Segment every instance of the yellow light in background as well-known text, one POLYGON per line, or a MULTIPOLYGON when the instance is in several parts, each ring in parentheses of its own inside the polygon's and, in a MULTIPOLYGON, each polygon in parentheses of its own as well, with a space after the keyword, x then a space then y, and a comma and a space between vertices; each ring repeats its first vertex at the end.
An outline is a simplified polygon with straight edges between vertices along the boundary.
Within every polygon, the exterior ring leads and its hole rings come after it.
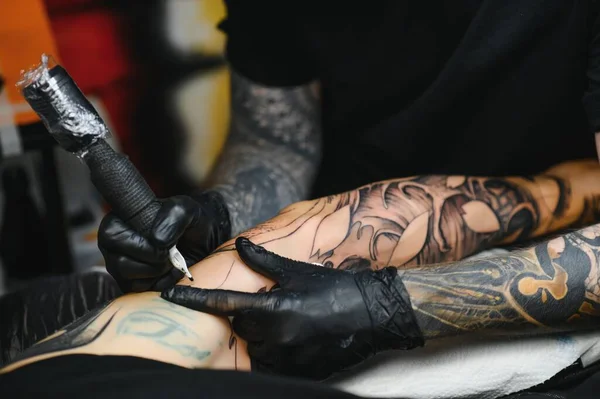
POLYGON ((188 81, 177 90, 175 97, 176 104, 182 124, 186 129, 188 144, 185 150, 184 165, 190 174, 197 182, 201 182, 212 167, 220 152, 227 135, 229 124, 229 72, 225 67, 208 74, 203 74, 193 79, 188 81))
MULTIPOLYGON (((196 181, 201 182, 210 170, 220 152, 228 131, 229 121, 229 74, 226 67, 215 71, 198 75, 180 85, 175 94, 175 105, 187 135, 187 146, 183 155, 185 169, 196 181)), ((215 27, 225 16, 226 11, 222 0, 197 0, 184 2, 171 0, 169 6, 168 28, 170 37, 181 50, 212 56, 223 55, 226 36, 215 27)))
POLYGON ((210 29, 205 30, 208 32, 206 39, 200 44, 198 51, 207 54, 222 54, 225 46, 225 35, 215 27, 225 17, 226 13, 223 0, 196 0, 199 5, 197 18, 201 23, 208 24, 210 29))

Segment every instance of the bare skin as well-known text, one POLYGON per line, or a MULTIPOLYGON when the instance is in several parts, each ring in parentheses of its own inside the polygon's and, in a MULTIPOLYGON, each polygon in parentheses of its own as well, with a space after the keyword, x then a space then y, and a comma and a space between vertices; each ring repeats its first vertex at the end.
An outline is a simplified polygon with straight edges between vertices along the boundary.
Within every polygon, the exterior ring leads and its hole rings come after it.
MULTIPOLYGON (((560 165, 535 178, 473 178, 457 176, 424 176, 377 183, 346 193, 311 201, 298 202, 286 208, 274 218, 246 232, 244 236, 272 251, 291 258, 343 269, 379 268, 390 265, 406 268, 404 279, 417 309, 442 308, 431 303, 433 298, 441 298, 445 306, 451 306, 454 299, 422 288, 425 271, 440 268, 439 275, 447 275, 453 264, 415 267, 432 263, 454 261, 486 247, 547 234, 560 229, 597 220, 600 189, 600 166, 595 162, 577 162, 560 165)), ((127 355, 153 359, 190 368, 217 368, 249 370, 250 364, 244 342, 233 334, 228 320, 178 307, 160 299, 157 293, 127 295, 88 315, 27 351, 16 361, 1 371, 5 372, 45 358, 73 353, 127 355)), ((212 255, 191 268, 195 287, 255 292, 270 288, 273 282, 246 268, 229 241, 212 255)), ((421 322, 431 327, 423 333, 428 337, 446 334, 445 326, 422 317, 421 322)), ((462 327, 462 321, 477 325, 476 321, 459 314, 450 323, 462 327)), ((536 285, 525 280, 522 284, 526 295, 536 285)), ((536 261, 527 263, 534 269, 536 261)), ((460 262, 456 267, 468 268, 460 262)), ((442 283, 428 287, 444 287, 442 283)), ((473 282, 484 286, 485 281, 473 282)), ((189 285, 186 279, 179 283, 189 285)))

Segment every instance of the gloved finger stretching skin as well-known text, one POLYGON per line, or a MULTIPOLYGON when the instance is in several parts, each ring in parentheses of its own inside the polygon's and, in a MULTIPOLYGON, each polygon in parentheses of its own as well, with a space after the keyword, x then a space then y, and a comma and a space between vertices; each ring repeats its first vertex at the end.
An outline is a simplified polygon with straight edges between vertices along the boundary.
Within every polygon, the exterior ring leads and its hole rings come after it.
POLYGON ((307 268, 316 268, 318 267, 308 263, 293 260, 283 257, 271 252, 260 246, 254 244, 248 239, 244 237, 238 237, 235 242, 236 249, 242 261, 253 270, 273 280, 277 283, 284 287, 289 280, 295 275, 302 272, 306 272, 307 268))
POLYGON ((274 307, 275 297, 270 293, 265 293, 257 294, 234 291, 203 289, 186 286, 175 286, 168 290, 162 292, 161 297, 168 301, 191 309, 219 316, 233 316, 245 311, 254 310, 271 311, 274 307))

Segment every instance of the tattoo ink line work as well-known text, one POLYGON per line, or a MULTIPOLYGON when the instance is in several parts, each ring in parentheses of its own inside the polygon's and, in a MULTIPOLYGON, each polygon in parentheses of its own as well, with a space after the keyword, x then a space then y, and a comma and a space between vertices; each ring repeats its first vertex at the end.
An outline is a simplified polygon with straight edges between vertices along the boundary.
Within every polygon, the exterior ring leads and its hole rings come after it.
POLYGON ((401 270, 402 279, 411 296, 412 303, 423 331, 427 337, 434 337, 452 335, 462 332, 490 329, 505 330, 528 327, 569 329, 574 322, 590 326, 598 326, 600 319, 600 224, 559 237, 530 249, 510 254, 502 257, 401 270))
POLYGON ((28 358, 76 348, 91 344, 98 339, 110 324, 115 316, 119 312, 118 308, 114 313, 107 321, 97 328, 90 327, 109 306, 105 306, 89 312, 64 328, 57 336, 41 341, 14 358, 12 362, 17 362, 28 358))
POLYGON ((307 198, 320 158, 321 149, 320 104, 309 85, 293 88, 269 88, 256 84, 237 74, 231 72, 232 110, 230 133, 221 157, 209 179, 211 187, 220 192, 225 199, 230 214, 233 236, 270 218, 285 206, 307 198))
POLYGON ((230 329, 230 335, 228 343, 228 349, 231 350, 233 349, 234 353, 234 370, 238 371, 238 356, 237 358, 238 350, 238 341, 236 336, 235 335, 232 322, 230 318, 227 318, 228 321, 230 329))
POLYGON ((215 289, 218 289, 222 287, 227 281, 232 271, 235 264, 235 259, 231 264, 229 269, 224 279, 215 289))
MULTIPOLYGON (((376 183, 344 194, 322 198, 316 201, 312 207, 285 226, 271 226, 267 223, 244 234, 261 245, 288 238, 310 223, 318 223, 308 260, 325 266, 355 271, 371 268, 377 269, 391 265, 421 265, 457 260, 490 246, 530 238, 561 217, 569 205, 570 189, 567 181, 556 177, 516 178, 494 178, 455 176, 423 176, 376 183), (282 233, 277 238, 261 240, 261 235, 277 228, 282 233)), ((235 250, 230 244, 219 251, 235 250)))

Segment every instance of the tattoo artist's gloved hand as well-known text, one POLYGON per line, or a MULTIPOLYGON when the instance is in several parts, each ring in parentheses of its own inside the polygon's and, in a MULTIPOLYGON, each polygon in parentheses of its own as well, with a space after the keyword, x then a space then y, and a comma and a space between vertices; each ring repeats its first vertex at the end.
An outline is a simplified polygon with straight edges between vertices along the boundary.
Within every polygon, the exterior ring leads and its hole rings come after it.
POLYGON ((230 237, 230 224, 228 211, 220 194, 208 191, 196 196, 178 196, 165 199, 150 232, 144 237, 112 213, 107 214, 102 221, 99 230, 98 244, 106 262, 107 269, 124 292, 138 292, 150 290, 161 291, 174 285, 183 275, 180 271, 174 268, 169 260, 168 251, 175 243, 190 267, 208 255, 219 245, 230 237))
POLYGON ((253 244, 247 239, 237 238, 236 245, 240 258, 253 270, 277 282, 271 291, 254 294, 221 290, 207 290, 177 285, 161 294, 164 299, 195 310, 222 316, 234 316, 233 327, 236 333, 248 342, 248 352, 256 370, 316 379, 324 379, 332 374, 357 364, 380 351, 395 349, 409 349, 423 345, 423 337, 414 315, 408 294, 395 268, 388 268, 376 271, 369 270, 353 273, 338 269, 330 269, 281 257, 253 244))

